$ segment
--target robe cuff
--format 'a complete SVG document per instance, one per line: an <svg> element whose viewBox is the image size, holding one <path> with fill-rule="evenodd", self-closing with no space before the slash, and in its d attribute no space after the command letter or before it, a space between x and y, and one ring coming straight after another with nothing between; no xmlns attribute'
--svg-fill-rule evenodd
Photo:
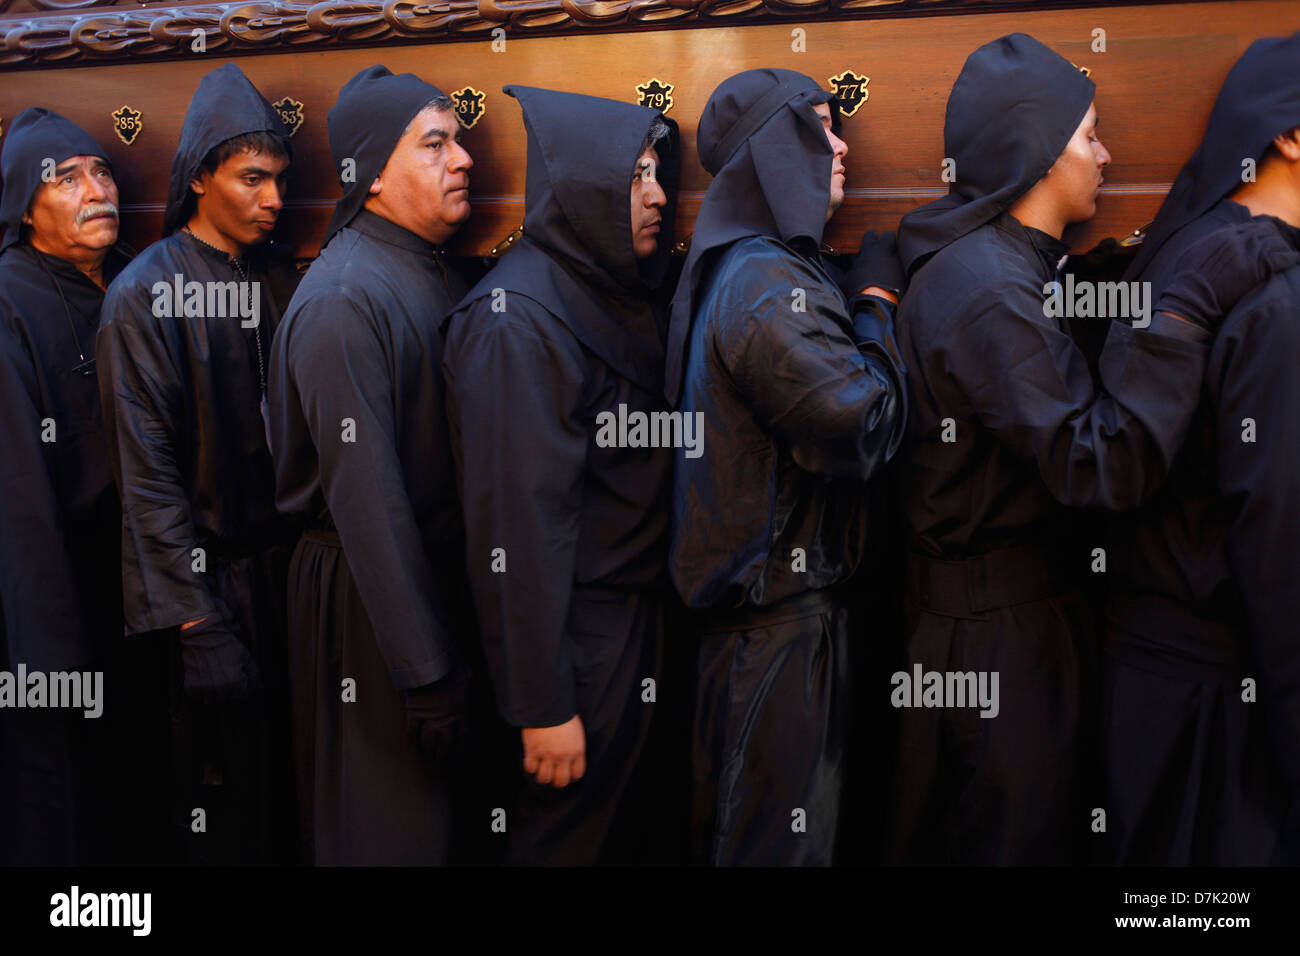
<svg viewBox="0 0 1300 956"><path fill-rule="evenodd" d="M528 706L503 706L501 710L503 718L509 725L520 728L535 728L559 726L571 720L578 712L572 690L567 690L549 702Z"/></svg>
<svg viewBox="0 0 1300 956"><path fill-rule="evenodd" d="M1209 344L1215 338L1211 331L1190 321L1175 318L1160 311L1153 311L1149 328L1141 331L1145 331L1168 337L1177 338L1196 343Z"/></svg>
<svg viewBox="0 0 1300 956"><path fill-rule="evenodd" d="M889 300L874 294L858 293L851 298L848 308L856 329L860 316L871 316L887 323L895 314L897 305Z"/></svg>
<svg viewBox="0 0 1300 956"><path fill-rule="evenodd" d="M450 648L435 657L415 665L390 670L390 675L397 690L410 690L432 684L451 673L458 659L458 655Z"/></svg>
<svg viewBox="0 0 1300 956"><path fill-rule="evenodd" d="M211 616L221 616L221 612L213 601L209 599L205 607L173 608L166 612L156 611L150 608L141 613L136 609L128 608L124 613L124 634L128 636L139 634L145 634L179 627L184 624Z"/></svg>
<svg viewBox="0 0 1300 956"><path fill-rule="evenodd" d="M895 342L887 316L892 315L893 303L872 295L856 296L854 302L863 304L853 314L853 338L859 350L876 356L887 365L898 386L902 387L905 381L905 365Z"/></svg>

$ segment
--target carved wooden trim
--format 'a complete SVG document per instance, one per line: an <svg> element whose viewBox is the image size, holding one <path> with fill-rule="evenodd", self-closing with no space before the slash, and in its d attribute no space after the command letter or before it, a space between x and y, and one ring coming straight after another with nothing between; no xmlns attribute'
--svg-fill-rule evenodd
<svg viewBox="0 0 1300 956"><path fill-rule="evenodd" d="M1189 0L1019 0L432 0L265 0L261 2L182 3L156 7L142 6L135 0L0 0L0 71L72 64L87 65L188 57L198 29L202 31L207 52L221 50L225 55L279 51L305 46L351 47L363 45L483 39L499 26L511 37L658 28L666 25L695 27L795 20L868 19L903 16L1184 2Z"/></svg>

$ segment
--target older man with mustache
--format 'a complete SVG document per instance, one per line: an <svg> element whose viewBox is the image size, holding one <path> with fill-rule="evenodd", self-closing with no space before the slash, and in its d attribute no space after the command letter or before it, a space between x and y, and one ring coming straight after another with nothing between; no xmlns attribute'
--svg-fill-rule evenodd
<svg viewBox="0 0 1300 956"><path fill-rule="evenodd" d="M0 469L0 670L42 672L103 669L110 642L122 634L118 569L118 504L102 428L93 354L105 285L125 264L128 256L118 245L118 191L106 152L84 130L50 110L30 107L17 118L6 139L2 158L4 190L0 197L0 442L5 451ZM89 811L103 802L93 792L92 732L105 724L83 720L81 710L6 710L0 711L0 864L73 864L98 859Z"/></svg>

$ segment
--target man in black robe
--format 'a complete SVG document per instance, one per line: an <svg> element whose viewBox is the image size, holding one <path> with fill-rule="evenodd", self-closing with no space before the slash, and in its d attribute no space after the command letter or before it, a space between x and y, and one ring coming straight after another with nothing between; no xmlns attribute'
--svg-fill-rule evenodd
<svg viewBox="0 0 1300 956"><path fill-rule="evenodd" d="M679 161L676 125L652 109L581 95L513 86L504 91L520 100L529 140L524 235L447 319L444 356L449 424L465 517L467 569L500 714L519 731L526 780L503 821L508 864L582 865L606 860L615 819L648 732L657 686L664 608L667 483L674 450L610 427L610 419L664 413L661 327L650 299L668 264Z"/></svg>
<svg viewBox="0 0 1300 956"><path fill-rule="evenodd" d="M867 485L900 443L906 412L904 372L888 327L894 305L885 292L899 283L872 274L874 250L866 244L842 292L819 251L825 224L842 201L847 147L839 138L838 104L810 78L794 71L760 68L732 76L713 91L699 123L697 145L703 166L713 174L672 306L665 394L686 416L703 418L704 454L676 460L672 500L671 573L700 643L692 750L694 859L712 865L829 865L838 835L851 700L849 642L854 628L847 582L867 550ZM883 258L883 277L898 272L892 247Z"/></svg>
<svg viewBox="0 0 1300 956"><path fill-rule="evenodd" d="M4 140L0 230L0 445L4 450L0 474L0 669L14 675L21 663L28 672L104 672L121 641L121 595L119 577L120 513L102 426L93 347L105 287L130 259L118 237L118 193L108 156L94 139L66 118L44 108L29 108L16 117ZM112 705L88 721L81 710L0 709L0 864L70 865L114 857L103 837L131 823L106 813L122 781L109 788L100 761L124 697L114 668L106 673Z"/></svg>
<svg viewBox="0 0 1300 956"><path fill-rule="evenodd" d="M204 76L188 110L173 164L162 239L141 253L108 288L96 345L104 416L123 510L122 569L126 632L154 634L160 682L168 695L174 736L175 824L184 828L187 855L193 861L282 861L293 841L284 658L284 587L290 537L275 508L273 467L267 441L266 378L272 333L298 279L290 258L266 242L281 212L289 151L287 133L274 110L234 64L228 64Z"/></svg>
<svg viewBox="0 0 1300 956"><path fill-rule="evenodd" d="M316 864L445 864L452 831L447 760L457 745L468 680L458 643L473 615L464 613L463 537L442 401L439 324L466 289L447 264L441 247L469 215L468 172L473 163L462 145L453 104L439 89L416 77L373 66L348 81L328 117L335 166L354 165L323 241L324 248L299 287L275 338L271 366L271 405L279 507L307 527L289 569L290 666L297 774L306 859Z"/></svg>
<svg viewBox="0 0 1300 956"><path fill-rule="evenodd" d="M1151 310L1132 325L1112 322L1098 366L1104 392L1095 388L1088 364L1050 300L1067 245L1060 238L1066 225L1091 218L1109 154L1097 138L1093 82L1034 38L1015 33L988 43L969 56L950 96L945 127L946 155L956 162L950 194L903 217L898 244L911 280L899 310L900 344L907 365L913 406L899 472L909 529L907 667L893 689L902 720L891 856L895 861L1030 864L1076 862L1086 858L1096 796L1089 793L1095 664L1094 629L1080 588L1083 573L1105 561L1067 506L1133 509L1159 487L1191 419L1211 333L1202 324ZM965 695L982 685L979 702Z"/></svg>
<svg viewBox="0 0 1300 956"><path fill-rule="evenodd" d="M1300 569L1300 399L1295 372L1300 352L1300 268L1285 268L1300 258L1300 35L1256 40L1227 75L1200 146L1176 180L1131 270L1170 311L1222 313L1204 263L1236 276L1236 286L1257 289L1227 316L1213 343L1196 417L1163 489L1149 505L1114 527L1103 694L1108 824L1116 863L1141 865L1262 865L1277 861L1297 862L1300 832L1300 645L1296 638ZM1289 254L1280 260L1260 261L1279 245Z"/></svg>

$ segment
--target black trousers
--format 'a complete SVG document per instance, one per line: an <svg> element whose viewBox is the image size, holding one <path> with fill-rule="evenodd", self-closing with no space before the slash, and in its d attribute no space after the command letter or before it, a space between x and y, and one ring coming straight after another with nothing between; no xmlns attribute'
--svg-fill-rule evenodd
<svg viewBox="0 0 1300 956"><path fill-rule="evenodd" d="M513 808L506 817L506 864L576 866L620 861L609 856L614 845L627 846L626 834L646 824L638 815L652 805L640 794L624 799L644 750L657 703L649 700L645 679L655 680L655 698L665 690L659 686L665 608L660 594L600 588L575 588L570 609L568 634L573 642L578 712L585 728L587 769L583 778L559 789L524 778L513 797ZM517 730L506 758L522 769L522 747Z"/></svg>
<svg viewBox="0 0 1300 956"><path fill-rule="evenodd" d="M692 750L693 805L692 822L692 861L713 866L764 865L830 866L835 852L845 776L845 742L851 719L849 680L850 610L827 595L812 592L774 606L736 615L696 615L699 658Z"/></svg>

